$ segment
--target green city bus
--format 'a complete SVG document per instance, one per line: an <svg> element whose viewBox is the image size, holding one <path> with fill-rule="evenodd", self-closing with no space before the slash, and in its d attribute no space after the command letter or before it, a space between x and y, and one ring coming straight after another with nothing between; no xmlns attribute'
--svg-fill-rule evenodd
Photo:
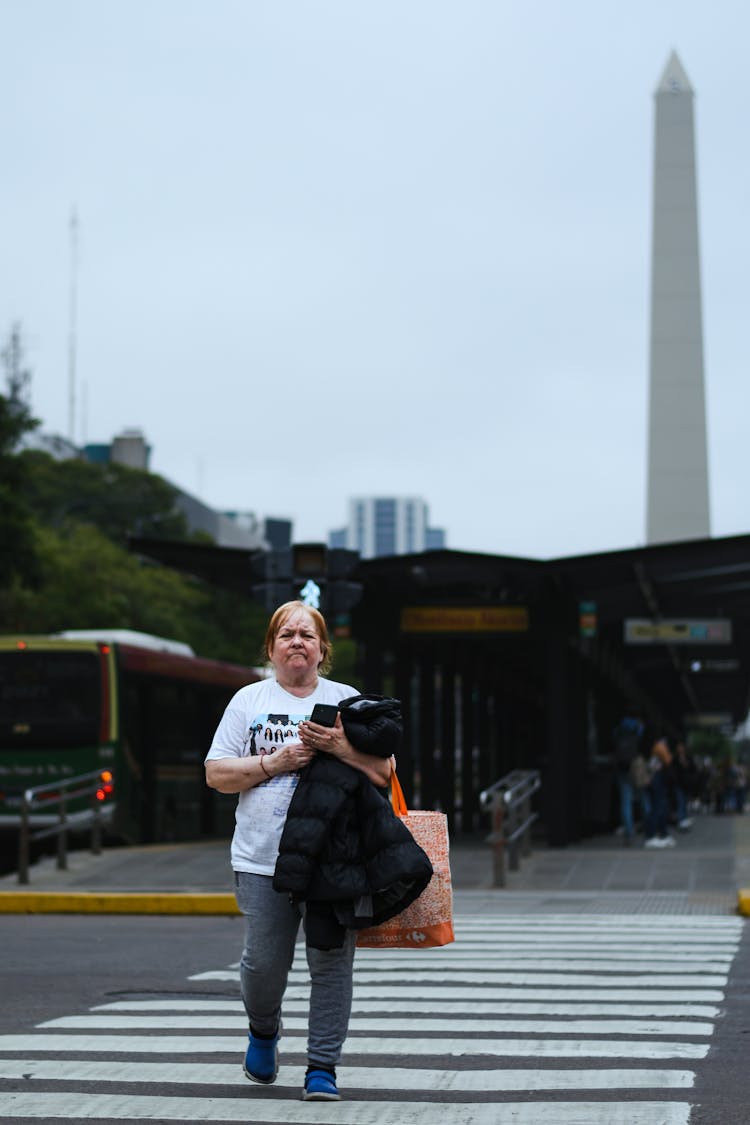
<svg viewBox="0 0 750 1125"><path fill-rule="evenodd" d="M114 782L99 795L108 838L129 843L190 840L231 833L236 799L224 797L205 786L203 761L216 726L229 699L237 689L262 677L261 670L196 657L187 645L126 630L69 632L51 636L15 635L0 637L0 829L18 829L23 791L100 770L110 771ZM42 825L55 819L57 814L33 813L32 824Z"/></svg>

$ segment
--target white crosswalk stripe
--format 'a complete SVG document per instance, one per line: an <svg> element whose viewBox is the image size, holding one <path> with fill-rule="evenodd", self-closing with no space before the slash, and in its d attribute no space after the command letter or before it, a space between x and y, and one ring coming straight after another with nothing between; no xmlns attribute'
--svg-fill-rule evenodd
<svg viewBox="0 0 750 1125"><path fill-rule="evenodd" d="M312 1122L316 1125L414 1125L448 1119L452 1125L689 1125L690 1106L684 1103L645 1102L631 1101L612 1107L600 1102L560 1102L451 1103L449 1119L443 1098L440 1102L384 1102L303 1103L283 1100L268 1101L262 1106L262 1117L253 1120L278 1125L295 1125ZM34 1094L24 1092L16 1095L12 1107L15 1117L36 1118L49 1122L69 1118L114 1122L119 1120L179 1121L248 1122L250 1110L249 1098L223 1098L155 1097L122 1095Z"/></svg>
<svg viewBox="0 0 750 1125"><path fill-rule="evenodd" d="M487 1033L558 1034L562 1032L569 1034L596 1035L601 1034L706 1036L706 1022L690 1021L638 1021L619 1018L615 1020L591 1020L569 1019L561 1021L519 1019L482 1021L482 1030ZM179 1015L161 1016L93 1015L62 1017L37 1025L41 1028L89 1031L102 1029L113 1030L182 1030L195 1031L212 1029L242 1032L247 1022L239 1013L235 1016ZM447 1025L444 1018L400 1020L370 1016L362 1020L355 1015L350 1021L349 1031L384 1031L400 1029L410 1032L444 1032ZM451 1019L450 1026L453 1032L476 1032L477 1019ZM304 1017L284 1017L284 1031L306 1031L307 1021Z"/></svg>
<svg viewBox="0 0 750 1125"><path fill-rule="evenodd" d="M301 1104L300 1088L305 1062L306 1016L309 986L303 952L296 959L285 1004L282 1066L272 1088L247 1083L240 1067L247 1025L239 997L239 967L209 968L189 980L217 986L216 998L190 995L125 998L43 1022L31 1033L0 1036L0 1118L114 1121L312 1122L319 1125L432 1125L440 1118L456 1125L688 1125L696 1076L708 1053L743 926L742 919L693 917L585 918L535 916L456 919L456 945L433 951L360 950L356 959L353 1013L339 1077L344 1102ZM237 999L227 999L225 981L237 984Z"/></svg>
<svg viewBox="0 0 750 1125"><path fill-rule="evenodd" d="M399 1068L390 1072L390 1087L400 1090L434 1090L458 1092L485 1092L519 1090L609 1089L614 1081L629 1089L662 1087L667 1088L687 1088L693 1086L694 1076L691 1071L676 1069L663 1070L643 1069L546 1070L526 1069L448 1071L439 1076L426 1069ZM236 1064L216 1064L97 1061L80 1062L73 1060L66 1065L66 1080L84 1082L134 1082L169 1083L183 1085L216 1085L243 1090L248 1088ZM0 1077L47 1080L59 1077L59 1063L46 1060L22 1060L0 1059ZM361 1089L381 1089L383 1079L378 1069L371 1067L346 1067L346 1076L350 1087ZM299 1069L281 1065L276 1087L296 1090L299 1085Z"/></svg>
<svg viewBox="0 0 750 1125"><path fill-rule="evenodd" d="M418 1040L412 1035L370 1038L350 1036L347 1042L347 1054L375 1056L488 1056L493 1057L702 1059L708 1052L708 1043L661 1042L653 1039L647 1045L641 1040L571 1039L510 1039L477 1037L476 1032L481 1031L481 1024L476 1023L475 1034L462 1037L448 1035ZM60 1054L84 1052L166 1054L217 1054L237 1049L241 1041L238 1036L221 1038L215 1032L210 1036L108 1035L21 1035L0 1037L0 1052L15 1050L52 1052ZM303 1056L305 1038L301 1035L287 1035L285 1030L284 1045L286 1050Z"/></svg>

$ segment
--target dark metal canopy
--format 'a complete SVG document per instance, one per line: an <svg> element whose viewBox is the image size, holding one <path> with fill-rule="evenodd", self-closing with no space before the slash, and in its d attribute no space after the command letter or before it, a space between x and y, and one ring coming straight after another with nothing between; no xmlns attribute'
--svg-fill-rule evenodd
<svg viewBox="0 0 750 1125"><path fill-rule="evenodd" d="M675 725L733 727L745 720L750 704L750 536L683 542L553 561L550 570L572 597L595 603L599 643L615 651L642 690L656 700Z"/></svg>
<svg viewBox="0 0 750 1125"><path fill-rule="evenodd" d="M689 724L733 727L745 720L750 704L750 535L643 547L591 555L539 560L448 551L384 558L361 563L356 576L371 597L379 590L382 599L396 610L406 605L527 605L534 633L544 636L550 612L564 615L572 643L578 644L594 660L615 666L624 692L650 699L676 730Z"/></svg>
<svg viewBox="0 0 750 1125"><path fill-rule="evenodd" d="M265 571L266 551L219 547L209 544L134 536L128 539L129 550L137 554L198 578L218 587L250 596L254 583L261 581Z"/></svg>
<svg viewBox="0 0 750 1125"><path fill-rule="evenodd" d="M544 639L550 612L564 615L571 642L581 642L594 660L616 666L624 688L655 701L676 729L690 720L733 727L743 721L750 705L750 535L665 544L597 554L542 560L444 550L405 556L393 556L361 562L350 577L364 586L364 602L377 606L379 635L399 633L401 610L407 606L527 606L534 635ZM131 550L218 586L249 595L264 573L266 552L137 537L130 540ZM662 626L651 639L634 640L626 635L626 623L634 620ZM700 636L700 622L729 622L727 635L713 640ZM592 637L579 627L585 610L595 623ZM685 624L688 636L669 635L668 622ZM359 635L364 644L377 639Z"/></svg>

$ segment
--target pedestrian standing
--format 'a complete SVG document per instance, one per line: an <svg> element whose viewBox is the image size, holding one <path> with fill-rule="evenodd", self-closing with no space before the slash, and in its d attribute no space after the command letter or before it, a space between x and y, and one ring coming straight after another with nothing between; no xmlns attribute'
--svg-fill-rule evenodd
<svg viewBox="0 0 750 1125"><path fill-rule="evenodd" d="M647 818L645 848L661 848L674 846L675 841L668 831L669 801L669 772L672 761L672 753L666 736L662 734L651 741L651 751L648 763L651 775L649 786L650 809Z"/></svg>
<svg viewBox="0 0 750 1125"><path fill-rule="evenodd" d="M633 808L635 793L632 772L633 764L640 752L643 723L632 707L622 718L614 730L612 735L613 753L620 808L620 828L625 846L630 844L635 833Z"/></svg>

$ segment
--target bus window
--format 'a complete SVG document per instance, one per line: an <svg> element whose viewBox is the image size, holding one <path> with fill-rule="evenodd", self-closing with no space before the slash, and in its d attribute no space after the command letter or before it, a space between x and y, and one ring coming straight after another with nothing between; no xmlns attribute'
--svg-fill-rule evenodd
<svg viewBox="0 0 750 1125"><path fill-rule="evenodd" d="M101 700L101 676L98 654L91 652L35 651L26 649L0 652L0 748L56 749L95 744L99 742Z"/></svg>
<svg viewBox="0 0 750 1125"><path fill-rule="evenodd" d="M154 757L156 839L194 839L200 837L202 794L204 779L202 762L205 752L199 742L200 725L198 721L200 694L193 685L168 682L151 683L149 691L150 716L155 722L152 728L151 751Z"/></svg>

